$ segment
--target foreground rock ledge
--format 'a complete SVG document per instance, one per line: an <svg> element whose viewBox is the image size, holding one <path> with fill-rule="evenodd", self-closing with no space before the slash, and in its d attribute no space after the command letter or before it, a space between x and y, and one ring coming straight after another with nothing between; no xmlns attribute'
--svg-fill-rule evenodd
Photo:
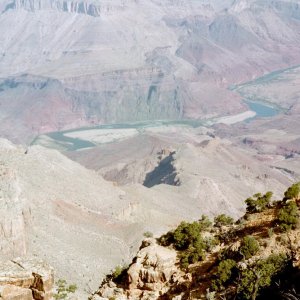
<svg viewBox="0 0 300 300"><path fill-rule="evenodd" d="M0 261L0 300L48 300L53 299L52 291L54 283L54 278L53 269L43 262L31 259L24 259L16 258L18 259L7 261Z"/></svg>
<svg viewBox="0 0 300 300"><path fill-rule="evenodd" d="M146 239L143 242L139 252L127 271L126 277L122 285L118 286L113 281L105 282L100 288L90 299L94 300L103 299L110 299L123 300L128 299L132 300L141 299L157 299L163 294L168 292L172 283L179 284L182 279L184 274L177 266L177 254L175 250L169 249L158 245L155 239Z"/></svg>

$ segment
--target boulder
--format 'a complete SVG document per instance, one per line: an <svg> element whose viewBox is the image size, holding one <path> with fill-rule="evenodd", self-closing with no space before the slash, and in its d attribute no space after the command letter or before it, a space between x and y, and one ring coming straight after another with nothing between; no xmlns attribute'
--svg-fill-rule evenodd
<svg viewBox="0 0 300 300"><path fill-rule="evenodd" d="M148 244L148 246L143 248L138 252L135 263L131 265L128 271L128 277L129 289L143 289L151 291L164 290L165 283L170 281L171 277L179 271L175 265L176 263L177 256L175 251L161 246L153 242L148 242L143 244Z"/></svg>
<svg viewBox="0 0 300 300"><path fill-rule="evenodd" d="M32 259L24 259L18 258L13 260L1 262L0 265L0 283L1 299L14 300L20 299L27 300L48 300L52 299L52 292L54 281L53 269L43 262Z"/></svg>
<svg viewBox="0 0 300 300"><path fill-rule="evenodd" d="M5 286L0 286L0 299L3 300L33 300L32 292L30 289L17 286L13 285L3 285Z"/></svg>

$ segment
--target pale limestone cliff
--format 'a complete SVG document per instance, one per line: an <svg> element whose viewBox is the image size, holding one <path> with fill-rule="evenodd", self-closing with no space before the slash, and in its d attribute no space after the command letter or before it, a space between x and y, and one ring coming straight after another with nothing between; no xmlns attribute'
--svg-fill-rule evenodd
<svg viewBox="0 0 300 300"><path fill-rule="evenodd" d="M52 288L53 290L54 280L53 269L43 262L30 259L26 259L16 258L18 259L2 262L0 264L0 300L48 300L53 299Z"/></svg>
<svg viewBox="0 0 300 300"><path fill-rule="evenodd" d="M154 239L147 239L143 241L140 250L126 273L125 284L123 288L110 281L102 285L98 292L91 298L94 300L101 298L101 297L109 299L113 297L116 299L156 299L161 295L169 291L170 283L179 282L184 274L176 265L177 259L177 254L175 250L166 248L158 245Z"/></svg>

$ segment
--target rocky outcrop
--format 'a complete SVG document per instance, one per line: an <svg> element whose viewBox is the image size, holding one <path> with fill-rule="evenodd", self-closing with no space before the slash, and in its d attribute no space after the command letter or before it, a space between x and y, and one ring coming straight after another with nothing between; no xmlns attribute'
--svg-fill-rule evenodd
<svg viewBox="0 0 300 300"><path fill-rule="evenodd" d="M189 223L181 223L175 231L170 231L158 240L165 246L159 246L153 238L144 240L139 252L128 269L120 274L108 275L98 291L89 300L110 299L123 300L148 299L170 299L174 300L187 299L223 299L225 294L226 299L251 299L266 299L299 299L300 291L299 285L300 271L300 237L299 222L288 218L284 221L294 225L287 231L282 227L283 221L280 217L286 210L288 206L292 204L290 214L299 218L300 197L290 200L275 201L258 211L247 213L235 223L220 225L207 223L206 228L197 227L197 222L190 223L188 227L182 227ZM246 248L248 252L251 247L245 242L248 238L257 244L257 249L247 257L243 254ZM190 243L196 238L192 236L197 232L203 245ZM184 249L178 247L178 241L187 241L191 244L186 245ZM256 285L248 287L250 283L249 279L256 280ZM198 247L201 247L201 258L194 257L199 251ZM259 281L261 274L266 282ZM205 226L202 220L199 220L201 226ZM228 265L233 263L233 268ZM188 263L184 263L188 257ZM245 289L244 284L248 285Z"/></svg>
<svg viewBox="0 0 300 300"><path fill-rule="evenodd" d="M156 185L161 184L165 184L177 186L180 185L180 181L178 177L177 178L178 173L177 172L175 163L176 157L176 151L172 151L168 149L161 149L163 150L159 153L158 154L158 165L152 170L148 173L146 175L143 185L150 188Z"/></svg>
<svg viewBox="0 0 300 300"><path fill-rule="evenodd" d="M99 297L121 299L156 299L161 295L168 292L170 286L176 282L184 274L178 268L176 264L177 260L177 256L176 251L158 245L154 239L145 239L143 242L139 252L130 266L123 281L123 287L117 285L111 281L104 283L93 297L94 300L99 299Z"/></svg>
<svg viewBox="0 0 300 300"><path fill-rule="evenodd" d="M18 258L18 259L8 261L0 263L0 300L48 300L53 299L52 291L54 282L53 269L43 262L30 259L22 259Z"/></svg>

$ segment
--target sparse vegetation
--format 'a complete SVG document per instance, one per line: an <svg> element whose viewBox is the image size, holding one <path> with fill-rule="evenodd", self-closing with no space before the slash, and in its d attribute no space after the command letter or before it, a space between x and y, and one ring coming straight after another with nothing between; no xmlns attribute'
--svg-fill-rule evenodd
<svg viewBox="0 0 300 300"><path fill-rule="evenodd" d="M278 215L278 219L280 226L280 228L284 231L291 230L289 229L295 228L299 220L299 213L298 208L295 202L288 202L279 210Z"/></svg>
<svg viewBox="0 0 300 300"><path fill-rule="evenodd" d="M149 231L145 231L147 232L144 232L143 236L147 238L152 238L153 237L153 233Z"/></svg>
<svg viewBox="0 0 300 300"><path fill-rule="evenodd" d="M221 215L216 216L214 219L215 226L219 227L223 226L232 225L234 223L234 219L231 217L224 214L219 214Z"/></svg>
<svg viewBox="0 0 300 300"><path fill-rule="evenodd" d="M294 199L295 198L299 198L300 196L300 182L293 184L292 186L288 188L284 194L284 200Z"/></svg>
<svg viewBox="0 0 300 300"><path fill-rule="evenodd" d="M210 228L212 226L212 222L210 220L206 215L202 215L198 222L199 222L200 228L202 230L206 230Z"/></svg>
<svg viewBox="0 0 300 300"><path fill-rule="evenodd" d="M273 299L273 293L275 289L280 296L285 295L287 299L299 299L299 290L293 288L299 277L292 278L290 274L299 275L299 270L292 266L298 254L298 246L294 244L298 237L290 232L286 234L281 231L298 229L299 211L294 195L291 201L285 198L296 194L296 188L288 189L283 200L271 203L272 193L257 194L246 200L248 214L235 223L232 218L223 214L214 217L214 227L208 217L202 216L200 220L193 222L181 222L176 229L167 233L158 240L161 245L174 248L177 252L181 269L190 275L183 278L182 285L173 288L183 290L185 299L194 299L192 296L209 299L234 299L238 300ZM118 279L123 270L119 268L114 271L114 276ZM198 294L193 294L196 290Z"/></svg>
<svg viewBox="0 0 300 300"><path fill-rule="evenodd" d="M77 286L74 284L68 285L66 280L62 279L59 279L56 283L57 286L56 290L56 294L55 292L53 296L56 300L62 299L66 299L70 293L75 293L77 289Z"/></svg>
<svg viewBox="0 0 300 300"><path fill-rule="evenodd" d="M248 268L244 270L240 273L240 280L238 284L238 292L242 299L250 299L255 300L260 290L271 285L272 278L281 272L286 268L288 260L286 254L272 254L266 259L260 260L255 264Z"/></svg>
<svg viewBox="0 0 300 300"><path fill-rule="evenodd" d="M267 193L263 195L260 193L255 194L251 197L246 199L245 202L247 206L246 210L250 213L260 212L264 210L270 205L273 194L272 192L268 191Z"/></svg>
<svg viewBox="0 0 300 300"><path fill-rule="evenodd" d="M180 252L179 254L180 262L182 268L186 268L188 265L204 259L206 251L212 247L214 243L217 243L217 240L213 239L203 239L201 233L208 229L212 226L212 222L208 218L208 217L203 215L200 220L191 223L185 222L181 222L179 226L173 231L169 232L163 236L159 240L160 244L167 246L172 244L174 248Z"/></svg>
<svg viewBox="0 0 300 300"><path fill-rule="evenodd" d="M126 266L122 266L118 265L118 267L117 265L113 271L112 271L111 275L111 279L115 282L119 282L121 281L123 277L126 273L128 267Z"/></svg>
<svg viewBox="0 0 300 300"><path fill-rule="evenodd" d="M233 270L236 266L237 263L234 260L230 259L226 259L222 261L219 264L217 268L217 272L215 274L216 280L215 278L212 282L212 288L215 290L223 289L225 284L231 279L233 274Z"/></svg>
<svg viewBox="0 0 300 300"><path fill-rule="evenodd" d="M215 297L220 292L231 286L235 286L235 299L256 299L260 292L271 285L272 281L277 275L282 273L286 268L288 260L286 254L271 254L267 259L262 259L255 255L259 253L261 244L265 248L269 247L270 243L265 239L257 240L253 235L245 235L241 237L241 246L236 250L225 248L218 255L218 263L214 272L213 277L206 296L210 289L214 290L210 296ZM213 250L220 242L230 242L236 236L237 226L234 231L230 226L235 223L232 217L221 214L214 218L214 223L215 229L211 231L212 222L204 215L199 221L190 223L186 222L182 222L173 232L169 232L159 240L165 245L172 245L178 252L182 269L187 269L189 265L205 259L207 253ZM282 230L294 229L298 223L299 217L298 208L295 201L286 202L287 199L293 199L299 196L300 185L296 184L289 188L285 194L284 201L271 203L273 193L269 192L262 194L258 193L254 195L246 200L248 215L242 219L245 222L239 223L240 229L237 231L242 233L247 223L255 221L255 215L251 216L250 213L259 213L269 208L274 208L277 213L277 219ZM267 237L270 238L274 235L275 227L267 228ZM203 238L203 231L214 233L211 236ZM226 225L225 231L220 228ZM225 241L224 236L229 238ZM253 260L248 260L254 256Z"/></svg>
<svg viewBox="0 0 300 300"><path fill-rule="evenodd" d="M240 249L240 253L242 254L245 259L249 259L259 251L259 244L257 240L254 237L250 236L245 236L242 241Z"/></svg>

